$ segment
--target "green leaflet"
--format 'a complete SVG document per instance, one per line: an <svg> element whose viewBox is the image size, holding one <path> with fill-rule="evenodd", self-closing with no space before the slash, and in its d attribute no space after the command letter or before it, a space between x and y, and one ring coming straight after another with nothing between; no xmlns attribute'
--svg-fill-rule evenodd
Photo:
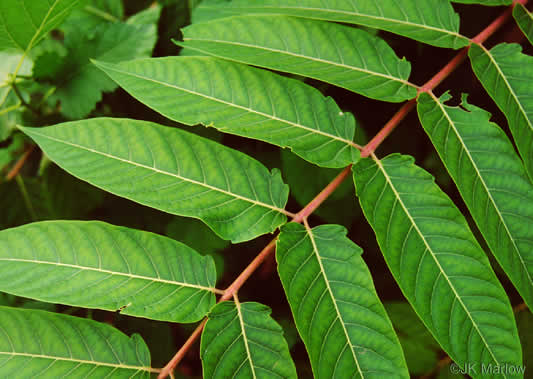
<svg viewBox="0 0 533 379"><path fill-rule="evenodd" d="M398 102L415 97L417 93L416 88L407 81L410 73L410 63L404 59L400 60L386 42L362 30L334 23L281 16L250 15L219 19L206 23L194 24L182 29L184 42L179 44L187 48L227 59L318 79L350 90L368 97L385 101Z"/></svg>
<svg viewBox="0 0 533 379"><path fill-rule="evenodd" d="M295 320L296 325L309 354L314 376L318 378L385 377L408 378L409 375L400 345L385 311L375 291L370 273L361 256L362 250L346 237L346 229L338 225L323 225L309 230L298 224L290 223L282 227L276 250L279 274Z"/></svg>
<svg viewBox="0 0 533 379"><path fill-rule="evenodd" d="M466 111L458 107L450 107L443 104L450 97L446 95L439 100L427 94L421 94L418 100L418 112L422 123L459 190L475 221L496 258L528 305L533 308L533 186L530 182L521 162L506 135L497 125L489 122L491 114L467 103L464 97L462 105Z"/></svg>
<svg viewBox="0 0 533 379"><path fill-rule="evenodd" d="M375 232L378 242L390 269L404 294L422 320L442 347L454 361L461 365L467 363L501 365L506 364L519 366L522 362L520 345L512 311L507 295L497 279L486 256L471 233L466 221L451 201L436 185L432 176L414 164L412 157L395 154L376 162L366 158L354 167L354 182L365 215Z"/></svg>
<svg viewBox="0 0 533 379"><path fill-rule="evenodd" d="M489 94L505 115L517 146L529 175L533 179L533 129L533 93L531 84L533 80L533 57L521 53L520 45L503 43L496 46L489 51L477 45L472 45L469 51L469 55L474 72Z"/></svg>
<svg viewBox="0 0 533 379"><path fill-rule="evenodd" d="M522 4L516 4L513 10L513 15L517 23L522 31L527 37L531 44L533 44L533 15L529 12L527 10Z"/></svg>
<svg viewBox="0 0 533 379"><path fill-rule="evenodd" d="M109 325L86 319L38 310L12 308L0 306L0 376L4 378L58 378L62 377L77 378L103 378L107 376L115 378L150 378L150 353L141 336L137 334L129 337Z"/></svg>
<svg viewBox="0 0 533 379"><path fill-rule="evenodd" d="M281 326L270 317L271 310L267 306L253 302L242 303L222 302L214 307L210 313L202 335L200 351L202 360L203 372L203 377L207 379L212 378L297 378L294 364L289 353L287 343L284 338Z"/></svg>
<svg viewBox="0 0 533 379"><path fill-rule="evenodd" d="M194 17L195 22L237 14L254 14L285 15L363 25L370 27L389 31L433 45L443 47L459 48L468 45L468 39L458 33L459 29L459 19L448 0L425 0L423 8L418 0L331 0L327 1L315 0L234 0L229 3L218 0L204 0L197 8Z"/></svg>
<svg viewBox="0 0 533 379"><path fill-rule="evenodd" d="M195 322L204 317L215 302L213 290L217 273L211 257L203 257L187 246L171 239L154 234L99 222L67 221L46 221L0 231L0 291L48 302L115 311L120 309L123 314L159 320L178 322Z"/></svg>
<svg viewBox="0 0 533 379"><path fill-rule="evenodd" d="M344 167L359 159L359 152L353 144L355 121L351 114L342 112L333 99L324 97L319 91L297 80L283 77L267 71L210 57L169 57L136 60L117 64L94 62L122 87L137 99L170 119L190 125L201 123L207 126L212 126L224 132L257 139L292 149L294 153L315 164L328 167Z"/></svg>
<svg viewBox="0 0 533 379"><path fill-rule="evenodd" d="M56 88L52 99L60 101L62 113L69 118L74 119L86 117L102 97L102 92L107 92L116 89L117 85L91 63L89 59L100 59L110 62L117 62L142 57L149 57L157 38L157 30L155 25L132 25L119 23L101 25L88 34L81 31L73 32L66 35L65 42L68 52L57 71L53 76L51 82ZM41 61L36 60L36 69ZM45 66L49 62L43 62Z"/></svg>
<svg viewBox="0 0 533 379"><path fill-rule="evenodd" d="M433 337L407 302L384 303L385 308L397 334L411 375L418 375L422 376L433 371L438 364L439 356L441 351L440 347Z"/></svg>
<svg viewBox="0 0 533 379"><path fill-rule="evenodd" d="M474 4L480 4L486 6L491 6L508 5L512 4L513 0L453 0L451 1L455 3Z"/></svg>
<svg viewBox="0 0 533 379"><path fill-rule="evenodd" d="M151 207L173 214L199 218L212 228L222 238L238 242L249 240L259 235L271 232L287 220L283 209L288 199L288 188L282 181L279 171L275 170L271 173L257 161L239 152L198 136L176 129L148 122L124 119L94 118L42 128L19 127L33 139L54 162L73 175L107 191Z"/></svg>
<svg viewBox="0 0 533 379"><path fill-rule="evenodd" d="M60 24L72 10L83 3L83 0L2 0L0 3L0 50L10 49L14 49L27 52L34 46L49 32Z"/></svg>

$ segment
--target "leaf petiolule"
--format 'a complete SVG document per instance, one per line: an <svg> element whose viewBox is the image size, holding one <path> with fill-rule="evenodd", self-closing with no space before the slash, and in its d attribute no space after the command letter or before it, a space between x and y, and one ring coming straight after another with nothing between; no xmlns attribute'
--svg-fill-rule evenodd
<svg viewBox="0 0 533 379"><path fill-rule="evenodd" d="M370 273L361 256L362 250L346 237L346 229L338 225L324 225L311 229L295 223L289 223L281 228L276 250L279 274L295 320L296 325L308 351L315 378L378 377L409 377L402 351L389 319L375 291Z"/></svg>
<svg viewBox="0 0 533 379"><path fill-rule="evenodd" d="M194 322L204 317L215 302L214 289L216 274L214 263L209 256L202 256L187 246L171 239L154 234L94 221L46 221L0 231L0 291L48 302L115 311L120 309L122 314L174 322Z"/></svg>
<svg viewBox="0 0 533 379"><path fill-rule="evenodd" d="M40 377L44 378L79 377L102 378L108 376L115 378L150 378L150 373L154 371L150 366L150 352L140 335L135 334L131 338L109 325L86 319L38 310L14 308L0 306L0 363L2 376L8 378L19 378Z"/></svg>
<svg viewBox="0 0 533 379"><path fill-rule="evenodd" d="M513 10L513 16L518 25L522 31L528 39L531 44L533 44L533 17L532 13L528 12L524 5L520 4L516 4Z"/></svg>
<svg viewBox="0 0 533 379"><path fill-rule="evenodd" d="M418 112L422 124L432 141L452 178L455 182L466 204L495 257L529 306L533 308L533 186L529 180L523 166L512 145L503 131L495 124L489 122L491 114L468 103L464 97L462 104L463 109L444 105L449 96L445 95L441 99L422 93L418 99Z"/></svg>
<svg viewBox="0 0 533 379"><path fill-rule="evenodd" d="M295 366L291 358L287 344L283 336L282 328L270 315L271 310L266 306L255 302L237 303L227 301L218 304L212 309L202 334L200 350L204 378L228 378L232 377L253 378L297 378Z"/></svg>
<svg viewBox="0 0 533 379"><path fill-rule="evenodd" d="M95 118L40 128L19 127L22 131L31 137L54 162L73 175L109 192L172 214L198 218L202 220L223 238L238 242L251 239L259 235L272 232L286 221L285 205L288 197L288 189L277 170L270 172L260 163L246 155L209 140L175 128L166 127L149 122L125 119Z"/></svg>
<svg viewBox="0 0 533 379"><path fill-rule="evenodd" d="M234 0L230 2L215 0L205 0L195 9L193 22L197 22L239 14L253 14L284 15L361 25L384 30L418 40L435 46L457 48L465 46L469 43L467 38L459 34L459 18L448 1L436 0L426 0L421 7L419 0L360 0L356 1L336 0L330 0L326 2L319 0Z"/></svg>
<svg viewBox="0 0 533 379"><path fill-rule="evenodd" d="M353 169L356 188L365 216L374 230L381 250L390 269L406 298L442 347L457 364L474 362L478 365L521 365L522 354L512 310L507 295L495 275L486 256L472 234L465 219L451 201L436 185L432 176L414 164L412 157L395 154L378 161L366 159L359 162Z"/></svg>
<svg viewBox="0 0 533 379"><path fill-rule="evenodd" d="M521 53L521 45L501 43L490 50L474 44L469 50L469 55L473 70L485 89L505 115L508 121L510 129L529 176L533 179L533 129L533 98L531 94L531 84L533 80L533 57Z"/></svg>
<svg viewBox="0 0 533 379"><path fill-rule="evenodd" d="M214 127L223 132L261 140L283 147L289 147L294 153L315 164L328 167L343 167L358 160L360 155L353 141L355 130L355 119L350 113L343 113L332 98L324 97L318 90L295 79L286 78L267 71L210 57L168 57L162 58L139 59L117 64L94 62L123 88L140 101L172 120L191 125L201 124Z"/></svg>
<svg viewBox="0 0 533 379"><path fill-rule="evenodd" d="M184 42L177 42L183 47L211 55L253 65L310 77L356 92L368 97L385 101L398 102L415 97L417 93L415 86L409 83L410 63L404 59L400 60L385 41L362 30L334 23L283 16L247 15L214 20L206 23L191 24L182 30Z"/></svg>
<svg viewBox="0 0 533 379"><path fill-rule="evenodd" d="M84 0L50 0L44 1L22 0L1 0L0 5L0 50L11 49L27 52L33 47L49 32L60 24L68 15L71 11L82 4Z"/></svg>

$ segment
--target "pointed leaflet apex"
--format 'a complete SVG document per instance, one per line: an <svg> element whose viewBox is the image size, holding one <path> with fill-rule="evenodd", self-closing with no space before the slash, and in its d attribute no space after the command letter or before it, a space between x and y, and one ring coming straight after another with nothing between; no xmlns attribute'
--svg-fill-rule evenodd
<svg viewBox="0 0 533 379"><path fill-rule="evenodd" d="M221 237L236 242L246 241L264 233L270 233L287 220L284 209L288 196L288 186L283 183L279 171L270 172L260 163L244 154L214 142L176 128L165 127L149 122L126 119L95 118L41 128L20 128L28 135L35 140L51 160L75 176L109 192L169 213L201 219Z"/></svg>

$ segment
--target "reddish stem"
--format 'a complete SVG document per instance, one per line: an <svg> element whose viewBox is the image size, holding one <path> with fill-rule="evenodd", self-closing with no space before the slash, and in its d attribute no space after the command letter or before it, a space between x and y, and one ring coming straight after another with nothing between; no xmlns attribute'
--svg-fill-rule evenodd
<svg viewBox="0 0 533 379"><path fill-rule="evenodd" d="M266 246L226 290L218 302L228 300L233 297L255 270L275 251L277 236ZM375 137L362 149L361 154L363 158L370 156L392 131L416 105L416 99L412 99L403 105ZM349 175L351 171L351 165L347 167L298 213L293 217L292 222L301 223L329 197ZM459 66L466 57L469 47L465 47L441 70L419 89L419 92L429 92L437 86ZM170 375L193 344L200 336L207 319L204 319L172 359L160 372L158 379L163 379ZM470 41L474 43L481 43L493 34L511 15L512 9L510 8ZM526 4L529 0L517 0L513 5L517 3Z"/></svg>
<svg viewBox="0 0 533 379"><path fill-rule="evenodd" d="M35 148L35 145L30 145L23 154L18 160L12 168L7 174L5 178L7 182L8 181L14 178L20 171L29 157Z"/></svg>

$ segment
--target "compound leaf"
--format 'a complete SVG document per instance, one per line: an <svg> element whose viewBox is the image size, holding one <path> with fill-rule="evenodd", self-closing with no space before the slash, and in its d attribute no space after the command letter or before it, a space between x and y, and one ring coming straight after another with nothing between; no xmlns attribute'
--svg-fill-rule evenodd
<svg viewBox="0 0 533 379"><path fill-rule="evenodd" d="M468 39L459 34L459 18L448 0L425 0L423 6L416 0L331 0L327 1L319 0L235 0L228 2L217 0L204 0L195 10L195 22L239 14L251 14L286 15L330 21L362 25L395 33L426 43L442 47L459 48L468 45Z"/></svg>
<svg viewBox="0 0 533 379"><path fill-rule="evenodd" d="M517 44L510 44L502 43L489 50L474 44L469 51L469 55L474 72L488 93L506 116L509 126L530 178L533 178L533 128L533 93L531 85L533 81L533 57L521 53L521 46Z"/></svg>
<svg viewBox="0 0 533 379"><path fill-rule="evenodd" d="M513 15L515 20L522 31L529 40L532 45L533 43L533 15L529 12L527 10L524 5L520 4L516 4L513 10Z"/></svg>
<svg viewBox="0 0 533 379"><path fill-rule="evenodd" d="M203 257L187 246L169 238L150 233L93 221L45 221L0 231L0 291L48 302L115 311L120 309L123 314L159 320L178 322L193 322L203 318L215 302L214 290L216 271L211 257Z"/></svg>
<svg viewBox="0 0 533 379"><path fill-rule="evenodd" d="M196 51L236 61L318 79L350 90L368 97L385 101L398 102L415 97L417 93L416 88L407 81L410 73L410 64L404 59L400 60L386 42L362 30L334 23L281 16L249 15L219 19L206 23L194 24L182 29L184 42L178 44Z"/></svg>
<svg viewBox="0 0 533 379"><path fill-rule="evenodd" d="M409 377L402 351L390 321L375 291L370 273L361 256L362 250L346 237L346 229L338 225L323 225L309 230L298 224L290 223L281 228L276 250L279 274L293 314L297 328L308 351L315 378L380 377Z"/></svg>
<svg viewBox="0 0 533 379"><path fill-rule="evenodd" d="M271 310L267 306L253 302L241 303L223 302L216 305L209 314L209 317L202 335L200 347L204 378L270 378L274 377L285 378L297 378L294 364L291 358L287 344L284 338L281 326L270 317Z"/></svg>
<svg viewBox="0 0 533 379"><path fill-rule="evenodd" d="M7 378L28 378L32 377L47 378L69 377L78 378L150 378L150 352L139 334L129 337L109 325L86 319L38 310L14 308L0 306L0 376Z"/></svg>
<svg viewBox="0 0 533 379"><path fill-rule="evenodd" d="M418 100L418 111L422 124L432 141L460 192L475 221L496 258L529 306L533 308L533 186L529 181L523 166L512 145L503 131L496 125L489 122L491 114L467 103L464 97L462 105L466 111L458 107L450 107L443 104L449 98L446 94L441 100L422 93Z"/></svg>
<svg viewBox="0 0 533 379"><path fill-rule="evenodd" d="M344 167L359 158L359 152L353 144L355 121L351 114L342 112L332 98L326 98L317 90L297 80L283 77L267 71L210 57L169 57L153 59L141 59L117 64L95 63L122 87L137 99L170 119L190 125L201 123L208 126L212 126L224 132L262 140L284 147L290 147L294 152L310 162L327 167Z"/></svg>
<svg viewBox="0 0 533 379"><path fill-rule="evenodd" d="M279 171L275 170L271 173L260 163L241 153L204 138L173 128L165 127L149 122L125 119L94 118L41 128L20 128L36 142L51 159L68 172L102 189L137 202L169 213L201 219L223 238L239 242L251 239L259 235L271 232L287 220L283 209L288 199L288 188L282 181Z"/></svg>
<svg viewBox="0 0 533 379"><path fill-rule="evenodd" d="M449 356L460 365L470 363L500 366L506 364L520 366L522 359L521 350L513 314L507 295L493 272L488 259L472 234L465 219L451 201L436 185L432 176L414 164L412 157L395 154L378 161L364 159L353 168L356 188L365 216L374 230L382 252L389 267L404 294L426 326Z"/></svg>

